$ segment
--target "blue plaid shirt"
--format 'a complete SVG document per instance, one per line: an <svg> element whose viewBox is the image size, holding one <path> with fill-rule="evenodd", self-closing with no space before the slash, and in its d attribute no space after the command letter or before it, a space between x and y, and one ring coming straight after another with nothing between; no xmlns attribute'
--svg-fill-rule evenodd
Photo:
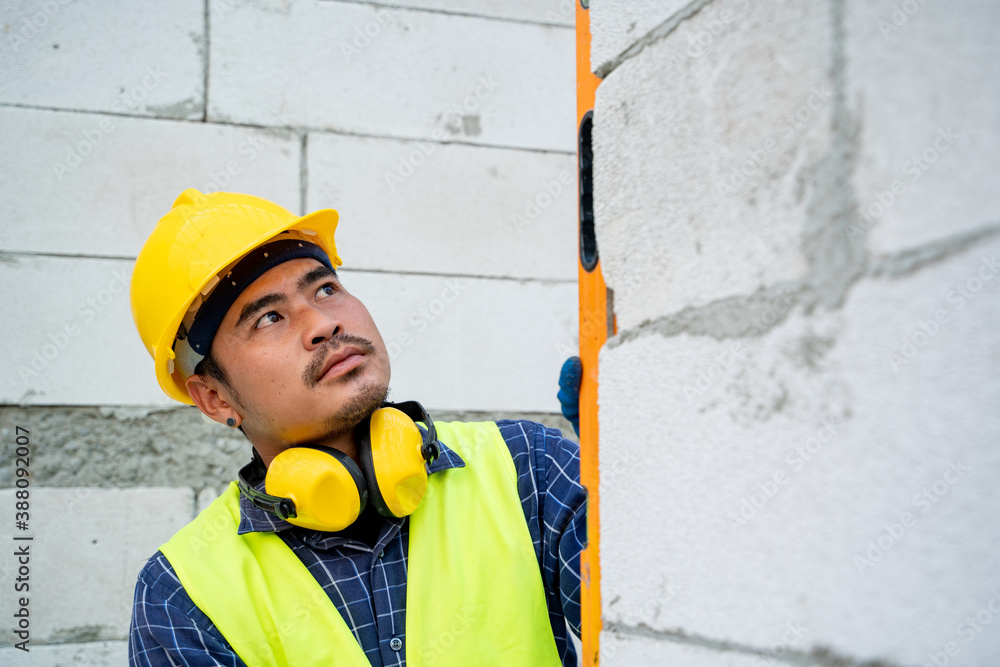
<svg viewBox="0 0 1000 667"><path fill-rule="evenodd" d="M405 666L406 576L409 520L382 520L377 536L373 533L366 542L340 533L319 532L294 526L253 506L240 496L241 520L238 532L276 532L300 558L336 606L374 667ZM518 475L518 492L540 566L550 620L559 654L564 665L576 665L575 649L567 634L567 624L578 637L580 632L580 588L579 555L586 543L586 493L579 481L579 445L563 437L559 431L533 422L504 420L496 422L511 453ZM211 621L190 599L166 558L158 551L142 569L136 586L129 644L130 665L210 665L245 666ZM456 453L445 446L440 456L429 467L430 473L466 465Z"/></svg>

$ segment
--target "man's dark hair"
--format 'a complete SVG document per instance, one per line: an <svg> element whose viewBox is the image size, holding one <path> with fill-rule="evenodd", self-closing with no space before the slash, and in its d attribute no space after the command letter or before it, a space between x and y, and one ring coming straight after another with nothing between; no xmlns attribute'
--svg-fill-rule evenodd
<svg viewBox="0 0 1000 667"><path fill-rule="evenodd" d="M211 346L207 353L194 369L195 374L213 378L228 389L232 394L235 400L242 403L242 399L231 384L225 371L218 361L214 359ZM236 427L249 439L241 425Z"/></svg>
<svg viewBox="0 0 1000 667"><path fill-rule="evenodd" d="M216 380L231 391L233 390L225 371L221 366L214 358L211 347L207 353L194 369L194 374L210 377Z"/></svg>

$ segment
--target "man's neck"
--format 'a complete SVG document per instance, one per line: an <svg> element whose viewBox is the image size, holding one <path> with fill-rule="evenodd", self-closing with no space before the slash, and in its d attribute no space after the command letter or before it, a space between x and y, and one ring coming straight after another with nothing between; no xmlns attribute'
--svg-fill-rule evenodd
<svg viewBox="0 0 1000 667"><path fill-rule="evenodd" d="M359 463L357 446L352 430L337 436L318 439L295 444L302 445L316 445L328 447L341 451L357 463ZM263 461L265 466L269 466L272 460L280 453L293 445L276 438L257 437L253 433L248 433L249 438Z"/></svg>

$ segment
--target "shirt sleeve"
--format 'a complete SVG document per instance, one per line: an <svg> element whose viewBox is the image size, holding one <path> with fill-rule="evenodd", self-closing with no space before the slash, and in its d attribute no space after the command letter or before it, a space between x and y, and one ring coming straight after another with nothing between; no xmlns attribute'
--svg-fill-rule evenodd
<svg viewBox="0 0 1000 667"><path fill-rule="evenodd" d="M147 563L140 574L136 585L129 639L129 663L131 667L149 667L166 665L246 667L244 663L227 643L210 620L191 600L164 555L159 551Z"/></svg>
<svg viewBox="0 0 1000 667"><path fill-rule="evenodd" d="M560 633L558 625L567 625L580 637L580 554L587 542L586 527L586 491L580 481L579 444L564 437L559 430L526 420L503 420L496 422L509 448L517 470L519 495L538 558L557 645L566 641L565 632Z"/></svg>

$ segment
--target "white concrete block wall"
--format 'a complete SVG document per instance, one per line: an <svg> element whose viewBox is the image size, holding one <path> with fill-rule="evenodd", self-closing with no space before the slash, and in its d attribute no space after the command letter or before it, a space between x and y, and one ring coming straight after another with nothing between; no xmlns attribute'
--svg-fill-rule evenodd
<svg viewBox="0 0 1000 667"><path fill-rule="evenodd" d="M255 124L292 124L349 133L435 140L452 139L470 143L568 151L575 150L573 119L573 31L564 28L421 11L376 7L349 2L306 0L294 3L267 0L260 3L241 5L212 23L209 114L209 120Z"/></svg>
<svg viewBox="0 0 1000 667"><path fill-rule="evenodd" d="M955 233L974 232L985 223L1000 223L1000 203L990 180L972 176L1000 171L1000 114L996 114L996 82L1000 80L1000 44L993 38L1000 21L1000 4L986 0L964 0L943 5L921 1L911 13L892 3L858 0L845 3L845 24L848 52L847 91L850 114L856 119L859 135L858 167L852 177L859 207L852 228L870 230L868 244L872 254L887 255L946 239Z"/></svg>
<svg viewBox="0 0 1000 667"><path fill-rule="evenodd" d="M0 7L0 104L190 119L202 118L204 107L205 10L202 0L179 0L168 3L126 0L15 0Z"/></svg>
<svg viewBox="0 0 1000 667"><path fill-rule="evenodd" d="M594 130L596 220L604 275L614 290L618 332L601 353L600 378L603 665L994 665L1000 652L1000 563L996 560L1000 421L995 408L999 398L1000 202L993 184L1000 132L993 108L1000 102L994 36L1000 25L995 3L855 2L844 0L745 3L747 11L716 22L726 4L716 0L658 20L665 29L612 67L598 91ZM735 191L716 192L717 186L757 147L765 151ZM770 150L762 142L800 109L804 128ZM858 225L859 213L880 197L895 197L872 224ZM613 33L632 10L622 7L604 26L595 10L593 34ZM933 149L915 181L906 162ZM821 105L807 97L817 83L824 93Z"/></svg>
<svg viewBox="0 0 1000 667"><path fill-rule="evenodd" d="M808 259L803 245L810 231L810 170L831 148L831 30L828 7L821 3L777 2L757 5L730 19L714 42L695 58L688 56L689 40L709 27L713 14L706 9L684 22L666 39L649 46L640 56L625 62L598 88L595 109L595 215L599 220L598 241L605 278L614 291L618 326L624 330L660 316L797 279L805 273ZM629 101L636 91L643 91L641 109ZM783 55L777 67L771 54L777 51Z"/></svg>
<svg viewBox="0 0 1000 667"><path fill-rule="evenodd" d="M222 189L257 194L295 211L301 204L301 139L290 131L124 117L86 113L69 113L0 107L0 135L7 150L0 153L0 167L5 177L0 183L0 196L8 205L0 221L0 249L46 254L135 257L154 225L184 188L195 187L205 192Z"/></svg>
<svg viewBox="0 0 1000 667"><path fill-rule="evenodd" d="M338 239L345 260L344 279L366 302L391 349L394 399L417 398L439 413L559 413L555 394L560 363L576 346L574 58L574 4L565 0L502 3L491 0L403 0L399 3L301 0L292 3L207 0L166 4L53 0L47 3L13 2L0 7L0 260L1 307L16 315L0 325L0 405L22 405L42 423L48 412L92 405L112 413L136 411L128 420L155 420L158 408L172 405L155 383L150 360L133 329L125 288L136 254L152 227L184 187L257 193L299 213L328 205L341 211ZM170 489L93 490L114 497L108 511L56 518L44 528L69 535L39 562L38 625L32 636L31 664L120 664L136 572L142 560L219 490L202 482ZM56 592L55 587L97 564L58 570L76 552L112 563L92 584L102 591ZM34 480L40 512L47 494L80 493L88 488L50 489L41 477ZM398 171L415 149L427 158L409 174ZM129 526L141 510L156 540ZM0 663L21 664L21 651L0 649ZM141 455L152 460L172 459L152 443ZM89 597L105 610L85 618ZM67 467L80 454L68 440Z"/></svg>
<svg viewBox="0 0 1000 667"><path fill-rule="evenodd" d="M437 10L448 13L501 18L517 21L550 24L573 27L575 19L575 0L385 0L376 0L371 2L356 0L361 3L404 8Z"/></svg>
<svg viewBox="0 0 1000 667"><path fill-rule="evenodd" d="M152 375L149 356L137 335L125 327L132 324L128 294L132 263L128 260L56 257L17 255L0 264L0 274L6 287L0 297L0 305L22 316L0 326L0 336L12 343L0 348L0 358L4 364L2 399L4 403L44 405L166 405L168 401ZM58 305L47 295L59 294Z"/></svg>
<svg viewBox="0 0 1000 667"><path fill-rule="evenodd" d="M456 277L390 274L343 271L345 287L366 303L384 339L392 361L391 393L396 401L419 394L428 409L527 411L559 411L552 391L568 351L576 342L566 334L573 331L578 314L576 286L572 284ZM509 343L513 335L518 342L516 348Z"/></svg>
<svg viewBox="0 0 1000 667"><path fill-rule="evenodd" d="M434 275L496 278L465 329L452 333L464 360L431 382L443 410L489 410L503 405L527 411L558 412L554 391L561 353L575 345L575 244L572 137L572 31L566 27L428 11L387 9L423 26L416 35L369 49L373 53L388 49L393 62L418 62L429 47L441 63L480 57L483 75L502 71L511 88L508 104L527 93L550 95L523 106L521 121L529 149L449 145L450 133L409 141L317 131L285 113L242 118L263 127L242 127L214 118L198 123L0 105L0 135L9 149L0 154L0 191L8 210L0 220L0 249L13 253L3 267L6 282L20 289L5 291L4 301L23 315L18 323L5 323L5 337L25 344L5 346L4 401L34 404L168 404L149 372L149 362L134 333L126 301L105 295L115 274L129 275L131 262L152 226L184 187L245 191L267 197L295 211L330 206L342 211L338 238L349 269L376 271L370 305L374 311L418 313L430 300L407 301L401 283L445 283ZM240 30L281 28L319 36L317 12L329 12L334 25L347 25L354 12L374 12L371 6L341 2L319 3L309 0L276 17L244 4L211 6L212 99L238 114L256 107L226 98L226 89L241 77L260 79L264 73L255 63L226 58L229 49L251 56L259 41ZM351 86L351 113L376 123L368 128L378 136L397 133L397 121L436 111L433 100L419 97L377 122L369 109L383 106L384 82L359 78ZM341 89L329 81L304 90L288 70L317 59L285 51L281 78L266 85L284 104ZM533 48L531 65L513 63L475 42L499 38ZM395 375L402 387L419 390L434 353L408 369L402 356ZM39 294L53 294L67 272L74 276L70 291L73 308L57 308ZM448 88L462 77L453 73L412 76L410 82ZM482 383L483 359L511 359L498 379ZM55 11L46 24L56 31L73 16ZM548 376L526 388L524 377L539 369ZM568 128L561 144L547 139L559 124ZM301 43L278 33L274 45ZM385 64L378 70L390 78L399 68ZM394 337L417 325L398 325Z"/></svg>
<svg viewBox="0 0 1000 667"><path fill-rule="evenodd" d="M29 589L14 596L14 585L20 575L20 564L7 555L0 561L0 583L8 593L0 597L0 611L5 619L11 619L19 606L17 600L22 594L29 600L31 648L45 644L117 640L126 639L131 611L131 591L141 568L152 553L193 516L194 496L190 489L157 488L121 489L30 487L30 505L28 531L15 531L11 520L2 535L11 553L24 546L28 548L27 579ZM14 508L15 490L5 489L0 492L0 502L4 508ZM4 647L15 643L10 624L0 629ZM12 538L28 535L35 539L15 542Z"/></svg>
<svg viewBox="0 0 1000 667"><path fill-rule="evenodd" d="M392 365L392 389L396 399L419 395L429 408L453 411L487 411L558 412L554 388L563 359L575 344L573 335L577 315L576 288L573 283L419 274L355 271L348 268L342 271L346 289L358 295L371 313L389 349ZM150 371L150 360L138 336L134 336L127 290L132 265L128 260L51 257L20 255L0 264L0 276L7 287L0 295L0 307L23 315L0 324L2 339L21 343L0 348L0 396L7 403L47 405L170 405ZM39 294L59 295L59 309L39 298Z"/></svg>
<svg viewBox="0 0 1000 667"><path fill-rule="evenodd" d="M345 223L338 230L338 242L347 269L474 275L569 282L576 279L576 230L565 221L576 217L576 161L573 155L407 141L318 133L310 136L308 170L315 187L308 192L307 209L336 207Z"/></svg>

